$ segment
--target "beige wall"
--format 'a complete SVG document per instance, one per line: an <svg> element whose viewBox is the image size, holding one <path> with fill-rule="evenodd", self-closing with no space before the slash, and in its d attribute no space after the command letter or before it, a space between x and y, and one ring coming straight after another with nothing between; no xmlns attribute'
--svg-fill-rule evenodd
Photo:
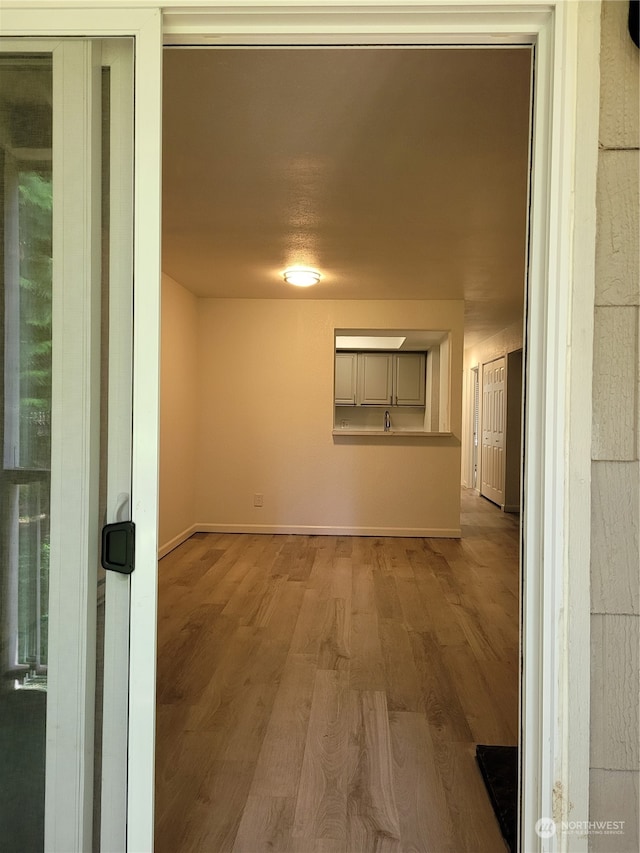
<svg viewBox="0 0 640 853"><path fill-rule="evenodd" d="M590 836L590 851L637 852L640 848L638 824L640 780L639 669L640 627L640 557L638 543L640 470L639 459L638 319L640 302L638 258L639 208L639 53L629 37L626 24L628 3L604 2L602 12L600 138L597 196L596 292L595 309L593 404L591 565L591 735L590 820L625 820L625 836Z"/></svg>
<svg viewBox="0 0 640 853"><path fill-rule="evenodd" d="M466 370L474 366L483 364L508 353L523 348L523 322L521 318L509 326L498 331L490 337L464 350L464 365Z"/></svg>
<svg viewBox="0 0 640 853"><path fill-rule="evenodd" d="M463 309L462 301L372 301L200 299L198 311L200 346L199 420L196 507L198 529L236 529L313 531L392 532L452 535L459 530L460 425ZM424 439L333 437L333 330L340 327L452 329L452 437ZM253 493L264 494L264 507L253 507Z"/></svg>
<svg viewBox="0 0 640 853"><path fill-rule="evenodd" d="M191 528L195 520L195 502L196 438L198 410L197 368L198 364L197 329L197 298L169 277L162 275L162 316L160 462L160 496L159 541L161 554L169 550L172 543L178 544L183 533Z"/></svg>

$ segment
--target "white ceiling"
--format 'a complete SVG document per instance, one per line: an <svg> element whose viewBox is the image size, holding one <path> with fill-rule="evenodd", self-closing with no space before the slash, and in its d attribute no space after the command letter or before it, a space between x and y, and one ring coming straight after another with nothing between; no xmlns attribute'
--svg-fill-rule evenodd
<svg viewBox="0 0 640 853"><path fill-rule="evenodd" d="M464 299L467 343L482 339L521 316L524 277L529 121L530 50L517 48L443 49L372 48L328 49L169 49L165 51L163 270L197 295L215 297L366 299ZM299 264L316 266L324 276L318 286L302 289L283 284L282 269Z"/></svg>

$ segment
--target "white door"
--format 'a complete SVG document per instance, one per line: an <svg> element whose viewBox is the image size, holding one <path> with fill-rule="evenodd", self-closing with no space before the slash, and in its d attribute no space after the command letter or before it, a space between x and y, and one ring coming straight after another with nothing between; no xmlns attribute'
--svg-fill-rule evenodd
<svg viewBox="0 0 640 853"><path fill-rule="evenodd" d="M500 358L483 365L482 406L482 446L481 469L481 494L500 505L504 505L505 455L505 358Z"/></svg>
<svg viewBox="0 0 640 853"><path fill-rule="evenodd" d="M159 13L4 11L0 44L0 185L2 189L2 346L0 514L0 739L0 839L4 850L90 851L101 834L102 850L152 850L157 492L157 404L159 285L159 223L160 32ZM103 523L131 518L136 522L136 575L104 573L100 566L100 531ZM156 73L139 87L145 106L134 144L145 148L146 162L133 176L133 42L138 68L151 65ZM144 237L134 232L133 187L142 198L135 213L148 229ZM129 632L131 611L142 611L137 632ZM57 38L27 40L34 32ZM139 366L132 381L132 360ZM69 38L82 32L93 38Z"/></svg>

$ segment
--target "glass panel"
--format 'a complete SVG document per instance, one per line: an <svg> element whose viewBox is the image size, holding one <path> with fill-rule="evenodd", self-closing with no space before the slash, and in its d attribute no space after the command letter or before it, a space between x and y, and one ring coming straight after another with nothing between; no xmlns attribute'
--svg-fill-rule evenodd
<svg viewBox="0 0 640 853"><path fill-rule="evenodd" d="M44 817L45 720L47 679L48 619L51 384L51 309L52 207L51 156L52 122L52 70L50 57L3 55L0 59L0 298L1 321L0 424L3 463L0 472L0 776L0 836L2 849L32 851L43 850Z"/></svg>
<svg viewBox="0 0 640 853"><path fill-rule="evenodd" d="M36 482L16 486L18 494L19 530L18 553L18 665L29 669L24 677L22 687L46 688L48 621L49 526L48 483Z"/></svg>

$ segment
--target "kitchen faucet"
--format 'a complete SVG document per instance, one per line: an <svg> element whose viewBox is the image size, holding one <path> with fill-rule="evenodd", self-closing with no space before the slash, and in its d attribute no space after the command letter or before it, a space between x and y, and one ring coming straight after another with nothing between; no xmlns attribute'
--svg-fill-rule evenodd
<svg viewBox="0 0 640 853"><path fill-rule="evenodd" d="M384 421L384 431L390 431L391 427L390 413L389 410L385 410Z"/></svg>

